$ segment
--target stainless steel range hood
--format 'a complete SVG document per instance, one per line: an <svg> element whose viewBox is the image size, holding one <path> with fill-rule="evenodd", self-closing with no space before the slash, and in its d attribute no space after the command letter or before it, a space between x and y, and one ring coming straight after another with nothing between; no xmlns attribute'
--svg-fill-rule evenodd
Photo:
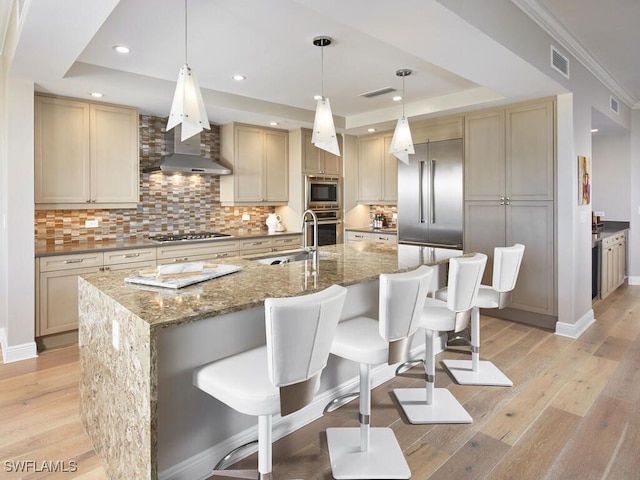
<svg viewBox="0 0 640 480"><path fill-rule="evenodd" d="M167 174L176 173L219 175L227 175L232 173L231 170L209 159L205 158L200 155L200 136L199 134L189 138L185 142L180 141L181 131L181 126L179 125L167 132L165 138L167 153L148 167L143 168L143 172L148 173L158 172Z"/></svg>

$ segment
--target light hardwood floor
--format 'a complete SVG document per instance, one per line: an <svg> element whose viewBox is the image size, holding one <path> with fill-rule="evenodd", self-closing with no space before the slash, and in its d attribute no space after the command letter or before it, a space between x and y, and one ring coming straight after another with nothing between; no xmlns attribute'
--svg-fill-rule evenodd
<svg viewBox="0 0 640 480"><path fill-rule="evenodd" d="M492 360L515 382L512 388L462 386L454 384L440 365L436 372L436 386L449 388L475 419L471 425L416 426L407 424L394 401L391 390L398 386L418 386L423 384L421 370L414 369L373 390L372 426L392 426L408 460L414 479L525 479L640 480L640 287L623 286L606 299L594 305L596 321L577 341L553 333L483 315L481 357ZM78 349L74 346L45 352L36 359L0 366L0 479L104 479L105 474L78 419ZM274 472L278 479L331 480L324 430L331 426L357 425L357 400L274 443ZM8 472L7 467L16 468L18 460L32 460L41 469L46 460L69 468L76 461L77 471L68 473ZM460 350L440 353L438 360L469 356ZM238 463L238 467L254 467L256 459L254 455Z"/></svg>

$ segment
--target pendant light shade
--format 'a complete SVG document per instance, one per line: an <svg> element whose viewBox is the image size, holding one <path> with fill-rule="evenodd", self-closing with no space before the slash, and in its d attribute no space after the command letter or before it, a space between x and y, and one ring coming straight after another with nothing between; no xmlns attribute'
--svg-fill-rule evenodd
<svg viewBox="0 0 640 480"><path fill-rule="evenodd" d="M195 75L187 63L187 0L185 0L185 63L180 69L176 87L166 129L167 131L182 123L181 140L183 141L199 133L204 129L210 129L210 126L198 82Z"/></svg>
<svg viewBox="0 0 640 480"><path fill-rule="evenodd" d="M322 70L321 74L322 90L322 95L317 101L312 138L312 143L318 148L322 149L335 155L340 157L340 152L330 105L329 99L324 96L323 79L323 69L324 65L323 56L323 47L331 44L331 38L324 36L313 38L313 44L322 48Z"/></svg>
<svg viewBox="0 0 640 480"><path fill-rule="evenodd" d="M402 117L398 120L390 146L389 153L393 154L397 159L407 164L409 163L409 154L414 154L415 152L408 120L405 116L404 111L404 99L405 95L404 88L404 78L412 73L412 71L408 69L404 69L396 71L396 75L403 77L403 92L402 96L403 108Z"/></svg>

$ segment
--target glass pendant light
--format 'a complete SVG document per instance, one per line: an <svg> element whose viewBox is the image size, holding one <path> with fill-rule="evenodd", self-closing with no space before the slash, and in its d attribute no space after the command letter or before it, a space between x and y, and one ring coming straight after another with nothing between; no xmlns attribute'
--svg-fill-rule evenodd
<svg viewBox="0 0 640 480"><path fill-rule="evenodd" d="M324 47L331 44L331 38L326 36L321 36L313 39L313 44L321 47L322 54L321 85L321 98L318 97L312 137L312 142L315 146L331 153L340 157L340 152L331 110L329 99L324 96L324 57L323 53Z"/></svg>
<svg viewBox="0 0 640 480"><path fill-rule="evenodd" d="M402 117L398 120L391 143L389 152L405 164L409 164L408 154L414 154L415 152L408 120L405 116L404 108L405 102L405 90L404 79L412 73L412 70L408 69L396 70L396 75L402 77L403 82L402 101Z"/></svg>
<svg viewBox="0 0 640 480"><path fill-rule="evenodd" d="M185 0L185 13L184 17L185 21L185 63L180 69L176 87L166 129L168 131L182 123L181 136L181 142L199 133L204 129L211 129L207 116L206 110L196 76L188 65L187 58L187 0Z"/></svg>

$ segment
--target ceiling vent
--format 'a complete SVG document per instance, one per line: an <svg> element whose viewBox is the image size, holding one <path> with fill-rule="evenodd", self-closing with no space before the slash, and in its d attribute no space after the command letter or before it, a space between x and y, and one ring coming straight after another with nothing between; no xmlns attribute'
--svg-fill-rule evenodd
<svg viewBox="0 0 640 480"><path fill-rule="evenodd" d="M619 104L617 100L612 97L610 97L610 108L614 113L619 114Z"/></svg>
<svg viewBox="0 0 640 480"><path fill-rule="evenodd" d="M560 73L568 79L569 79L569 59L563 55L553 46L551 46L551 67Z"/></svg>
<svg viewBox="0 0 640 480"><path fill-rule="evenodd" d="M370 98L396 91L394 88L390 87L383 87L383 88L360 94L359 96L363 97Z"/></svg>

